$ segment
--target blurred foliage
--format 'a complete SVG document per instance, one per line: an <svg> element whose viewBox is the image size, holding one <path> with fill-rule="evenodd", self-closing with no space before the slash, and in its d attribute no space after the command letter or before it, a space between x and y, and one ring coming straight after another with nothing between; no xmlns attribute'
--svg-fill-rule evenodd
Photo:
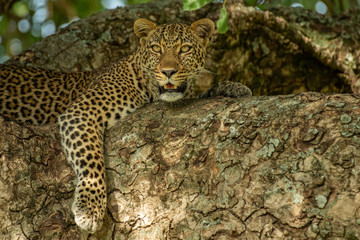
<svg viewBox="0 0 360 240"><path fill-rule="evenodd" d="M202 7L208 3L213 1L211 0L183 0L183 7L184 11L189 11L198 9Z"/></svg>
<svg viewBox="0 0 360 240"><path fill-rule="evenodd" d="M150 2L155 0L96 0L92 1L84 0L18 0L12 6L9 11L5 11L4 15L0 16L0 63L5 61L10 57L19 53L26 49L40 39L54 33L59 29L67 25L72 21L87 17L94 13L107 9L134 4ZM316 11L325 14L335 15L349 10L349 9L359 5L360 0L263 0L243 0L247 5L256 7L257 9L264 10L273 7L285 6L302 7ZM220 17L217 23L218 30L222 33L226 32L228 28L227 23L228 19L228 15L224 6L226 2L219 0L183 0L184 4L184 10L194 10L200 8L210 2L223 2L224 4L220 10Z"/></svg>
<svg viewBox="0 0 360 240"><path fill-rule="evenodd" d="M122 1L126 4L124 5L138 4L145 3L153 1L154 0L129 0L125 1L127 0Z"/></svg>
<svg viewBox="0 0 360 240"><path fill-rule="evenodd" d="M132 4L145 3L154 0L96 0L92 1L84 0L17 0L12 6L9 11L5 11L5 14L0 16L0 63L4 62L10 57L18 54L40 39L54 33L59 29L78 19L85 18L97 12L104 10Z"/></svg>

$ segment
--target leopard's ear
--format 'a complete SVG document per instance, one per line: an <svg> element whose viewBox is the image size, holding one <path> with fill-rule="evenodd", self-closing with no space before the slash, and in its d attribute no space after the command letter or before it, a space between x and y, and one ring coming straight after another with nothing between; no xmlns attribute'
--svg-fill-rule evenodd
<svg viewBox="0 0 360 240"><path fill-rule="evenodd" d="M199 38L203 40L203 45L205 46L208 44L209 40L213 33L215 28L215 26L212 20L205 18L204 18L193 23L190 27L196 33Z"/></svg>
<svg viewBox="0 0 360 240"><path fill-rule="evenodd" d="M134 30L135 34L139 37L140 41L141 46L142 45L145 43L144 38L148 36L149 32L154 29L155 29L156 25L156 24L146 19L139 19L135 21L134 26Z"/></svg>

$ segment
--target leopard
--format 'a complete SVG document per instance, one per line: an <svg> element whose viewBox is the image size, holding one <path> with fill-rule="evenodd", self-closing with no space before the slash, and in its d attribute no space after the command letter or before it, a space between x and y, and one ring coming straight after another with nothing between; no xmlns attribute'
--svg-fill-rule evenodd
<svg viewBox="0 0 360 240"><path fill-rule="evenodd" d="M106 173L103 144L104 140L104 133L118 122L144 105L157 101L172 103L191 98L202 97L225 96L238 98L252 95L251 90L240 83L227 81L216 83L205 92L199 93L196 89L196 82L203 76L208 76L209 71L204 68L205 63L206 49L215 28L214 22L207 18L196 21L190 25L179 23L174 23L158 25L150 20L142 18L134 22L134 32L139 40L138 46L132 53L109 64L94 72L65 73L37 68L15 66L11 65L0 65L0 115L8 119L13 119L20 123L38 125L57 123L61 138L61 142L66 158L75 172L77 179L72 210L76 224L83 230L91 234L96 232L102 227L107 205L107 190L105 178Z"/></svg>

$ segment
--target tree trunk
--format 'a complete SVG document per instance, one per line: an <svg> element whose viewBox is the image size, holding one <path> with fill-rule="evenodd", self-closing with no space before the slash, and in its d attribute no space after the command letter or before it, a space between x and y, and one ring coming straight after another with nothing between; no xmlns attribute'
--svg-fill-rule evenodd
<svg viewBox="0 0 360 240"><path fill-rule="evenodd" d="M0 239L272 239L360 239L360 191L359 187L360 159L360 97L354 94L336 94L328 95L309 92L283 96L253 97L239 100L224 98L188 100L178 104L155 103L146 106L120 122L105 135L105 147L109 203L103 228L94 235L88 236L77 228L70 210L75 186L75 175L67 163L61 148L57 125L37 127L17 124L0 118ZM329 40L322 32L324 23L313 24L311 14L295 10L296 16L302 15L309 24L297 24L298 19L285 10L275 10L271 13L255 11L234 2L227 5L230 15L230 31L224 35L216 34L209 49L208 67L219 75L219 79L230 79L247 83L256 94L288 93L309 90L332 92L357 91L359 48L348 48L352 44L358 44L358 36L353 37L350 44L340 35ZM136 18L145 17L158 22L190 22L203 17L217 18L220 4L211 4L196 12L182 13L179 2L166 2L106 11L72 24L58 34L45 39L23 54L13 59L8 63L34 63L41 67L69 71L95 69L134 48L137 41L132 32L132 23ZM306 38L305 32L311 30L314 37ZM334 46L336 41L342 44Z"/></svg>
<svg viewBox="0 0 360 240"><path fill-rule="evenodd" d="M105 146L109 201L107 214L103 228L89 239L247 239L322 239L360 237L360 192L359 187L360 155L360 99L354 95L324 95L317 93L305 93L289 96L255 97L238 100L222 98L185 101L181 104L174 106L162 103L150 104L120 122L107 133ZM1 211L2 239L79 239L81 234L74 222L70 210L74 188L74 175L62 152L56 126L37 127L29 126L20 126L15 123L2 121L1 126Z"/></svg>

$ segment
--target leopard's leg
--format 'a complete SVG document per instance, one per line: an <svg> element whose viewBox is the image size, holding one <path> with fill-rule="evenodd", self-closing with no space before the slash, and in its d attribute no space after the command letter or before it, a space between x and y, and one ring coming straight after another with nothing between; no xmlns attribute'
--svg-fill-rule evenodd
<svg viewBox="0 0 360 240"><path fill-rule="evenodd" d="M58 119L62 139L62 143L67 159L71 164L76 173L78 180L76 187L72 210L75 216L75 221L80 228L89 232L93 233L101 228L106 209L106 200L107 202L105 175L105 171L103 151L103 136L104 128L100 126L96 118L87 111L83 111L82 103L77 103L69 109L63 114Z"/></svg>
<svg viewBox="0 0 360 240"><path fill-rule="evenodd" d="M230 97L235 98L247 97L252 95L252 91L246 86L238 82L224 81L223 81L216 84L207 91L200 96L202 98L218 96Z"/></svg>
<svg viewBox="0 0 360 240"><path fill-rule="evenodd" d="M103 149L103 138L105 130L113 126L116 122L150 101L152 98L151 94L145 91L141 91L136 81L124 81L120 79L113 78L111 74L104 73L100 82L83 95L68 109L58 118L63 147L67 158L75 171L78 179L72 209L75 216L75 221L80 228L89 232L93 233L101 228L106 209L107 200L105 176L105 169Z"/></svg>

